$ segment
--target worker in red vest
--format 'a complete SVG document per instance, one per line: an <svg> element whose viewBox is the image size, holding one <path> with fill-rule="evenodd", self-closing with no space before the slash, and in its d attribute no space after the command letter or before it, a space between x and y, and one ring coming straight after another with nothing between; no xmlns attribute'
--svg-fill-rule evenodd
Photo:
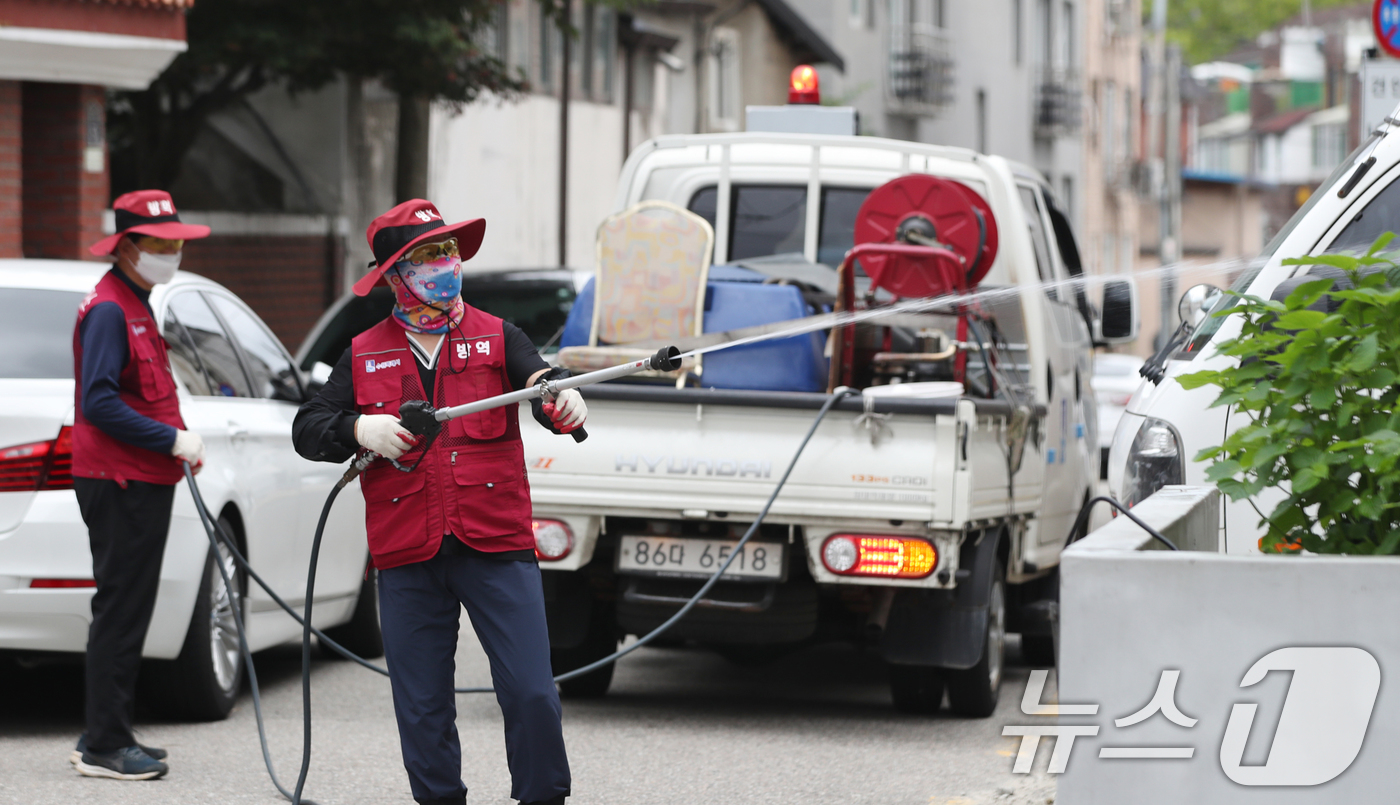
<svg viewBox="0 0 1400 805"><path fill-rule="evenodd" d="M378 579L381 626L405 765L416 802L463 805L465 799L453 688L460 610L464 605L489 660L497 698L503 713L513 798L528 803L562 805L571 784L560 719L561 709L552 674L541 577L534 549L530 495L516 405L450 420L436 438L414 437L397 420L401 403L419 399L443 408L494 396L568 373L550 369L526 335L515 326L464 303L460 296L462 262L476 254L484 233L484 219L447 225L431 202L412 199L373 220L366 235L377 263L353 288L362 297L378 284L388 284L396 298L391 316L353 339L318 396L301 408L293 424L293 439L299 453L308 459L343 462L363 448L412 469L406 473L379 459L361 475L369 548ZM555 433L568 433L583 425L587 410L579 393L569 389L549 406L536 401L534 418Z"/></svg>
<svg viewBox="0 0 1400 805"><path fill-rule="evenodd" d="M165 750L137 745L132 730L134 694L142 648L154 608L176 484L182 480L181 460L198 469L205 453L202 438L184 428L166 347L148 299L153 286L170 281L179 267L184 241L209 236L209 227L181 223L169 194L156 189L123 194L113 204L116 233L89 247L92 255L115 258L115 265L80 304L74 334L75 413L72 434L72 470L75 491L89 535L96 585L86 655L86 729L70 759L82 775L127 780L151 780L168 772Z"/></svg>

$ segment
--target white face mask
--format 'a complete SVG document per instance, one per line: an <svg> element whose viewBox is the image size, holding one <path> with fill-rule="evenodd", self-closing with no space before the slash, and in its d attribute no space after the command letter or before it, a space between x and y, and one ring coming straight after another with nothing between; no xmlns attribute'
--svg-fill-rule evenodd
<svg viewBox="0 0 1400 805"><path fill-rule="evenodd" d="M174 276L180 265L182 253L178 252L169 255L151 253L140 250L138 258L134 265L134 269L145 281L154 285L169 282Z"/></svg>

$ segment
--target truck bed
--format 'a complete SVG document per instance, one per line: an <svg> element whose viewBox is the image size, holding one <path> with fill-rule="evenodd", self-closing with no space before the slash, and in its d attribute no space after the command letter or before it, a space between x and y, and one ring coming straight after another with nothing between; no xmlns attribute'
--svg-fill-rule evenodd
<svg viewBox="0 0 1400 805"><path fill-rule="evenodd" d="M557 565L562 569L587 563L603 516L716 520L747 524L759 512L827 398L827 394L686 389L642 384L602 384L582 389L589 406L588 440L577 444L535 428L524 428L525 452L536 516L567 520L579 540L580 550ZM876 398L869 419L861 396L840 401L817 431L765 522L805 527L810 536L840 528L960 532L970 523L1034 511L1039 501L1028 497L1008 506L1007 467L1000 435L1011 408L1000 400Z"/></svg>

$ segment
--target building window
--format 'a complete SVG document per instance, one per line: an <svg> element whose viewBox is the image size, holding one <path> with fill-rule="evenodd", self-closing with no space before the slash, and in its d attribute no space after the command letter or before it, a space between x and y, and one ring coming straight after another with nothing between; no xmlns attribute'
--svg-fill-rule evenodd
<svg viewBox="0 0 1400 805"><path fill-rule="evenodd" d="M528 79L530 74L529 17L530 10L523 0L515 0L510 4L507 16L510 38L507 50L507 63L521 76Z"/></svg>
<svg viewBox="0 0 1400 805"><path fill-rule="evenodd" d="M1122 120L1118 127L1119 146L1118 151L1120 158L1127 163L1131 161L1136 157L1133 141L1133 127L1136 110L1132 89L1126 86L1123 91L1123 109Z"/></svg>
<svg viewBox="0 0 1400 805"><path fill-rule="evenodd" d="M1012 0L1013 51L1014 63L1018 66L1022 64L1023 58L1023 37L1024 33L1023 8L1024 0Z"/></svg>
<svg viewBox="0 0 1400 805"><path fill-rule="evenodd" d="M714 31L711 39L708 74L710 119L713 128L726 131L736 131L740 129L741 122L739 46L738 32L728 28L719 28Z"/></svg>
<svg viewBox="0 0 1400 805"><path fill-rule="evenodd" d="M592 68L593 44L596 34L596 7L590 3L576 4L571 3L572 21L578 35L571 49L571 69L573 73L573 87L578 93L578 98L586 100L592 97L594 76Z"/></svg>
<svg viewBox="0 0 1400 805"><path fill-rule="evenodd" d="M1101 135L1103 166L1105 177L1112 177L1116 169L1118 157L1117 148L1118 148L1119 128L1117 121L1118 101L1116 84L1111 80L1107 80L1103 83L1101 100L1102 130Z"/></svg>
<svg viewBox="0 0 1400 805"><path fill-rule="evenodd" d="M1343 123L1313 125L1312 130L1312 167L1324 171L1330 171L1346 157L1346 129Z"/></svg>
<svg viewBox="0 0 1400 805"><path fill-rule="evenodd" d="M1037 66L1044 68L1050 67L1053 54L1053 33L1052 4L1051 0L1036 0L1037 4L1036 24L1037 28L1035 62Z"/></svg>
<svg viewBox="0 0 1400 805"><path fill-rule="evenodd" d="M978 152L985 154L989 152L988 142L986 90L979 88L976 92L976 117Z"/></svg>
<svg viewBox="0 0 1400 805"><path fill-rule="evenodd" d="M851 28L859 30L867 30L874 28L874 0L849 0L849 21Z"/></svg>
<svg viewBox="0 0 1400 805"><path fill-rule="evenodd" d="M593 10L592 75L593 100L602 103L611 103L613 98L614 75L616 71L616 17L613 10L605 6L589 6Z"/></svg>
<svg viewBox="0 0 1400 805"><path fill-rule="evenodd" d="M536 85L539 90L547 93L552 92L556 83L554 75L556 59L554 50L559 46L559 34L555 21L541 10L538 10L538 49Z"/></svg>
<svg viewBox="0 0 1400 805"><path fill-rule="evenodd" d="M1060 66L1070 69L1074 68L1076 59L1074 34L1075 30L1074 15L1074 6L1072 2L1064 2L1062 8L1062 22L1059 33L1060 54L1059 52Z"/></svg>

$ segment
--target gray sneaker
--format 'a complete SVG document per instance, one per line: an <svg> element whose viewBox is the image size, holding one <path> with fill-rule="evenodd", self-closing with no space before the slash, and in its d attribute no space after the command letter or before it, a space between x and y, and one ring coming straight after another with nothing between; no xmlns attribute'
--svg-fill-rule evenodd
<svg viewBox="0 0 1400 805"><path fill-rule="evenodd" d="M168 773L168 766L164 763L154 759L147 754L138 746L133 745L107 753L84 752L74 768L84 776L134 781L155 779Z"/></svg>
<svg viewBox="0 0 1400 805"><path fill-rule="evenodd" d="M69 757L70 763L75 765L81 761L82 754L87 751L86 740L86 733L83 733L78 740L75 749L71 752ZM144 752L153 759L163 761L168 755L167 751L162 748L146 746L138 743L137 746Z"/></svg>

